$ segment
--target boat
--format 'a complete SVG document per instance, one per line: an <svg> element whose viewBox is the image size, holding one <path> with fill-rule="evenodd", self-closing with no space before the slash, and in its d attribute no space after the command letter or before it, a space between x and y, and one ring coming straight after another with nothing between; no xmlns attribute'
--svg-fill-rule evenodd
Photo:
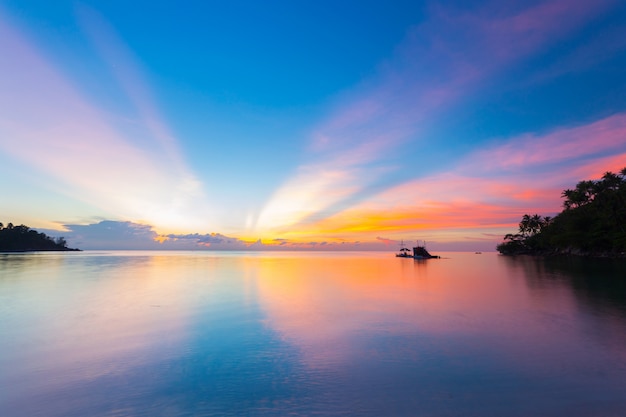
<svg viewBox="0 0 626 417"><path fill-rule="evenodd" d="M421 246L418 240L417 246L413 247L412 251L404 246L403 241L401 244L401 248L395 257L418 259L437 259L441 256L431 255L426 249L425 241Z"/></svg>
<svg viewBox="0 0 626 417"><path fill-rule="evenodd" d="M410 249L406 247L405 246L403 240L401 243L401 247L399 251L400 252L396 254L396 257L408 258L412 258L413 256Z"/></svg>

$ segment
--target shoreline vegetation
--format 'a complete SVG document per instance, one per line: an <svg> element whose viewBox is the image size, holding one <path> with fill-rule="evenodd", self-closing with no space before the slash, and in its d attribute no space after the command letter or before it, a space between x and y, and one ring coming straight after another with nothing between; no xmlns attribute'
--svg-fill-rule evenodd
<svg viewBox="0 0 626 417"><path fill-rule="evenodd" d="M45 251L81 251L78 249L68 248L66 240L62 237L54 239L43 233L38 232L24 225L15 226L9 222L6 227L0 222L0 252L22 252Z"/></svg>
<svg viewBox="0 0 626 417"><path fill-rule="evenodd" d="M566 255L613 258L626 258L626 167L618 173L606 172L601 179L580 181L574 189L565 189L561 195L564 199L563 211L554 217L525 214L519 224L518 234L506 234L503 242L495 247L502 255Z"/></svg>

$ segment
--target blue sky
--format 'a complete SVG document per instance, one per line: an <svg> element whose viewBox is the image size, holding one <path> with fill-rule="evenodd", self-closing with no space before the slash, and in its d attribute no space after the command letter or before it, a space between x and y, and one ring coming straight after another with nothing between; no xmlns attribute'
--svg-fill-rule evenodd
<svg viewBox="0 0 626 417"><path fill-rule="evenodd" d="M209 2L196 3L150 2L3 1L0 5L0 115L0 178L5 197L0 203L1 219L64 234L70 242L85 247L132 248L246 248L251 246L301 248L380 248L400 240L427 239L446 249L492 249L504 234L513 230L524 212L552 215L560 210L560 191L586 179L626 167L626 5L618 1L543 0L539 1L409 2Z"/></svg>

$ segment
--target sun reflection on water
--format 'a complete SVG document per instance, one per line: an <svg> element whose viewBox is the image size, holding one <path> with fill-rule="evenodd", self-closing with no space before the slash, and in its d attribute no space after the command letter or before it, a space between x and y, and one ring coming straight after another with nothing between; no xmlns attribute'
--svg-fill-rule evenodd
<svg viewBox="0 0 626 417"><path fill-rule="evenodd" d="M626 376L623 328L626 324L626 295L617 270L593 269L618 286L596 285L581 265L567 266L531 259L457 253L444 254L442 259L423 261L395 258L387 253L347 253L88 252L73 254L0 255L0 384L3 388L0 414L15 416L38 415L63 416L161 413L210 415L329 414L394 415L436 414L445 408L455 415L467 409L479 410L473 415L501 415L515 407L519 415L538 415L550 410L614 410L613 405L624 406L625 391L620 383ZM489 401L495 394L501 401L496 405Z"/></svg>

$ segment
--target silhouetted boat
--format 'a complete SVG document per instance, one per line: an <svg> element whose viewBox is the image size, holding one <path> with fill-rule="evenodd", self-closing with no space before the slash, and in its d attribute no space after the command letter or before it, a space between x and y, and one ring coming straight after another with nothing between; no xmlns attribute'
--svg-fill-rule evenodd
<svg viewBox="0 0 626 417"><path fill-rule="evenodd" d="M399 251L396 255L396 257L411 258L412 256L411 251L409 248L405 247L405 245L403 241L401 241L401 247Z"/></svg>
<svg viewBox="0 0 626 417"><path fill-rule="evenodd" d="M432 255L427 251L425 247L425 243L421 246L418 241L416 248L414 246L412 251L405 247L402 241L400 251L396 255L396 257L418 259L430 259L441 258L438 256Z"/></svg>

